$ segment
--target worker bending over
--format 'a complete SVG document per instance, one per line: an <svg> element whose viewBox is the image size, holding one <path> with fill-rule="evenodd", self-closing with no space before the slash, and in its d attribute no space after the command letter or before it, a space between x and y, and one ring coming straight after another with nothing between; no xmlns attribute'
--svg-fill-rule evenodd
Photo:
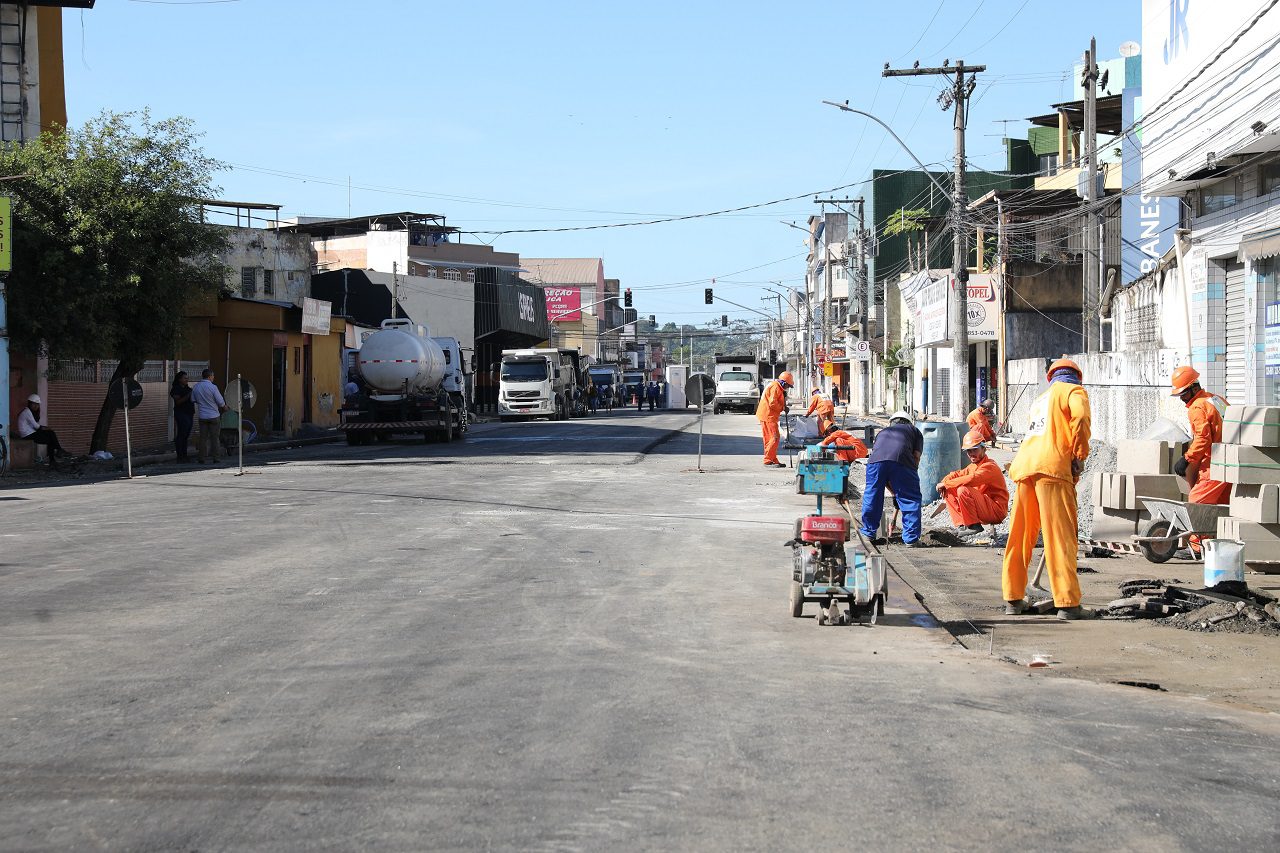
<svg viewBox="0 0 1280 853"><path fill-rule="evenodd" d="M998 524L1008 516L1009 494L1003 473L995 462L988 456L981 434L973 429L963 438L962 447L971 464L946 476L937 488L949 511L953 525L980 533L984 524Z"/></svg>
<svg viewBox="0 0 1280 853"><path fill-rule="evenodd" d="M1184 454L1174 465L1175 473L1187 480L1190 490L1188 502L1200 504L1226 504L1230 498L1230 484L1209 479L1210 455L1212 445L1221 442L1223 429L1222 413L1226 405L1225 399L1203 389L1199 381L1200 375L1192 366L1183 366L1176 369L1172 376L1172 396L1178 396L1186 406L1192 438Z"/></svg>
<svg viewBox="0 0 1280 853"><path fill-rule="evenodd" d="M834 452L837 459L850 463L868 456L868 451L864 442L845 430L839 429L833 424L823 433L824 437L821 443L822 447L833 446L837 448Z"/></svg>
<svg viewBox="0 0 1280 853"><path fill-rule="evenodd" d="M967 417L967 422L970 432L977 432L982 442L995 443L995 432L991 419L995 403L989 399L984 399L979 406L969 413Z"/></svg>
<svg viewBox="0 0 1280 853"><path fill-rule="evenodd" d="M787 467L778 460L777 454L780 438L778 418L786 407L786 391L794 385L794 377L789 371L785 371L774 380L770 381L764 390L757 408L756 415L761 424L763 441L763 464L767 467Z"/></svg>
<svg viewBox="0 0 1280 853"><path fill-rule="evenodd" d="M830 399L823 396L819 388L814 387L811 392L811 402L805 414L806 417L817 414L817 434L821 436L825 435L828 429L835 424L834 413L834 404Z"/></svg>
<svg viewBox="0 0 1280 853"><path fill-rule="evenodd" d="M1089 452L1091 414L1088 396L1082 385L1082 370L1070 359L1059 359L1051 365L1046 375L1051 385L1032 403L1028 429L1008 473L1016 485L1012 518L1003 564L1002 584L1006 615L1016 615L1030 608L1025 599L1027 572L1038 537L1043 528L1045 564L1060 620L1091 618L1094 613L1080 606L1081 597L1077 575L1078 536L1075 486Z"/></svg>
<svg viewBox="0 0 1280 853"><path fill-rule="evenodd" d="M884 491L886 486L891 488L902 515L904 544L918 547L921 530L921 495L918 467L923 449L923 435L912 423L910 415L903 410L890 415L890 425L877 434L868 460L863 501L861 529L863 535L882 545L884 540L876 539L883 513Z"/></svg>

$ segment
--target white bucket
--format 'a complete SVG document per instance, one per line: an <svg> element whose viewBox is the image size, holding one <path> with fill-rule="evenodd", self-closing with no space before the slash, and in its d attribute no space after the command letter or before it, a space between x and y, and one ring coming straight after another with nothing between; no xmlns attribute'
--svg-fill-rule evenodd
<svg viewBox="0 0 1280 853"><path fill-rule="evenodd" d="M1244 582L1244 554L1245 542L1228 539L1208 539L1201 542L1204 552L1204 587L1209 588L1228 581Z"/></svg>

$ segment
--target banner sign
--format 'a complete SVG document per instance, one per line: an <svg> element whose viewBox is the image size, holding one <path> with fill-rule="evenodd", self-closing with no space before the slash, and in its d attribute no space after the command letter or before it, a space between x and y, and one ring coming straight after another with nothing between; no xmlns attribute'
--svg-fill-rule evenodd
<svg viewBox="0 0 1280 853"><path fill-rule="evenodd" d="M310 298L303 298L303 310L301 326L301 332L320 335L328 335L330 331L331 305L329 301Z"/></svg>
<svg viewBox="0 0 1280 853"><path fill-rule="evenodd" d="M919 314L917 345L924 347L950 344L949 311L949 292L952 280L949 276L927 283L916 295Z"/></svg>
<svg viewBox="0 0 1280 853"><path fill-rule="evenodd" d="M577 321L581 319L581 289L574 287L545 287L547 317L548 321Z"/></svg>
<svg viewBox="0 0 1280 853"><path fill-rule="evenodd" d="M966 301L968 337L970 342L986 340L996 341L998 334L998 314L992 277L988 274L975 274L970 276L966 293Z"/></svg>

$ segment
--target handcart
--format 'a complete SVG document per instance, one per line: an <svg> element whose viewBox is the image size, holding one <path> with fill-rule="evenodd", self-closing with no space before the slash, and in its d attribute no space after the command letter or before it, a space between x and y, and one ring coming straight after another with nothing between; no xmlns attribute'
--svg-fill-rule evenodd
<svg viewBox="0 0 1280 853"><path fill-rule="evenodd" d="M819 602L818 625L841 625L865 620L873 625L883 613L887 592L887 566L883 555L866 553L859 547L862 539L853 537L850 517L843 513L828 515L823 512L823 498L842 499L848 494L849 464L835 457L835 450L852 448L809 446L799 456L796 478L798 493L816 496L816 512L796 520L793 538L784 544L793 550L792 578L789 603L792 617L801 617L805 602Z"/></svg>
<svg viewBox="0 0 1280 853"><path fill-rule="evenodd" d="M1221 504L1197 504L1174 500L1139 496L1138 500L1144 505L1151 518L1142 525L1141 532L1132 537L1148 560L1154 563L1165 563L1180 550L1187 547L1191 536L1212 538L1216 536L1218 518L1228 514L1230 506Z"/></svg>

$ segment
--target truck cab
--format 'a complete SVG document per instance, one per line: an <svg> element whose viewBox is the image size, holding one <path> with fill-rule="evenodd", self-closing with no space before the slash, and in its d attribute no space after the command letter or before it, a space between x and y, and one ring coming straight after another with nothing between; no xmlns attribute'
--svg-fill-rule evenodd
<svg viewBox="0 0 1280 853"><path fill-rule="evenodd" d="M716 356L713 376L716 383L715 397L713 403L713 414L719 414L725 411L738 411L753 413L760 402L760 374L758 362L754 355L745 356Z"/></svg>
<svg viewBox="0 0 1280 853"><path fill-rule="evenodd" d="M542 417L554 420L569 419L571 402L570 397L573 381L571 364L563 363L559 349L527 349L523 350L503 350L500 367L498 408L500 420L505 421Z"/></svg>

